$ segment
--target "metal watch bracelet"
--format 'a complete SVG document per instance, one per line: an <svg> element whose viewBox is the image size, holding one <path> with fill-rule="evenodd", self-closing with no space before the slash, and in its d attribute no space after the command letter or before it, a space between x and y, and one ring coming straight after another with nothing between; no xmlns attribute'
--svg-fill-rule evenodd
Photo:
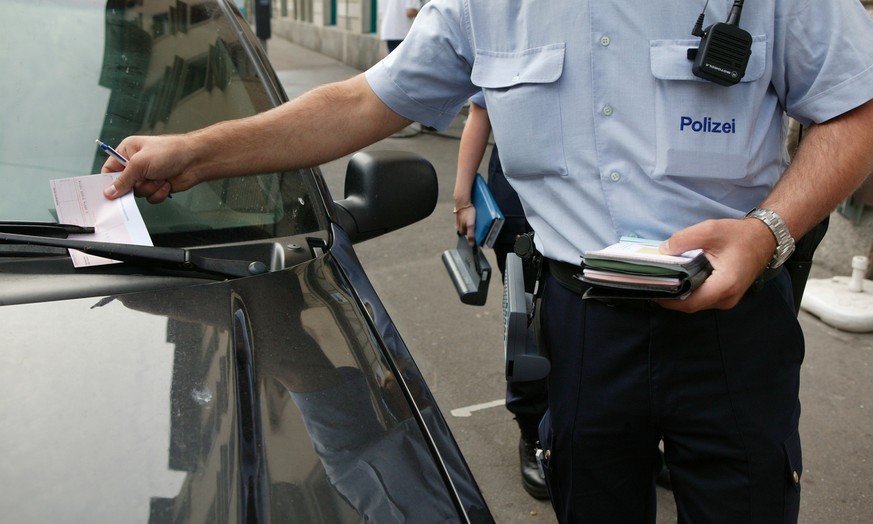
<svg viewBox="0 0 873 524"><path fill-rule="evenodd" d="M780 267L791 255L795 248L795 242L783 220L779 214L772 210L761 208L754 208L745 215L748 218L755 218L762 221L770 230L776 239L777 245L774 254L767 267L769 269L774 269Z"/></svg>

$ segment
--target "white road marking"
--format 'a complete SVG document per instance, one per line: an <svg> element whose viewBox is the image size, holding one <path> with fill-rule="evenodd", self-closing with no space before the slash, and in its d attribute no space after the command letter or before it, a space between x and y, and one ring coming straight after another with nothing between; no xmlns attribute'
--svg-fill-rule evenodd
<svg viewBox="0 0 873 524"><path fill-rule="evenodd" d="M470 417L474 411L477 411L505 405L505 398L493 401L455 409L451 411L451 414L456 417Z"/></svg>

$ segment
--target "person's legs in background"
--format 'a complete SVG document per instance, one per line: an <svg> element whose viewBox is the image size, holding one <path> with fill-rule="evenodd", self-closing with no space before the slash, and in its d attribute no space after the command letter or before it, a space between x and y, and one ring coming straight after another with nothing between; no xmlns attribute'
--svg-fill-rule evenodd
<svg viewBox="0 0 873 524"><path fill-rule="evenodd" d="M545 379L528 382L507 382L506 403L507 409L513 413L520 430L519 449L520 472L524 489L535 498L544 500L549 498L544 477L536 459L536 453L538 438L538 427L546 408L547 400Z"/></svg>
<svg viewBox="0 0 873 524"><path fill-rule="evenodd" d="M506 395L506 407L514 416L520 430L519 449L520 473L524 489L533 497L544 500L549 498L544 477L536 459L536 453L538 438L538 426L547 408L547 400L546 379L526 382L507 382ZM501 276L504 274L506 254L512 252L513 244L505 243L495 243L494 250ZM532 292L536 276L535 272L525 267L525 291Z"/></svg>
<svg viewBox="0 0 873 524"><path fill-rule="evenodd" d="M396 47L403 41L401 40L385 40L386 44L388 53L389 53L393 52Z"/></svg>

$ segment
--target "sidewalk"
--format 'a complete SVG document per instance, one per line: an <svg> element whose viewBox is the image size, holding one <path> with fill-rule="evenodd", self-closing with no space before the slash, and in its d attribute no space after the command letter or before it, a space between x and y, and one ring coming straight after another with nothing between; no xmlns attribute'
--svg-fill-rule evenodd
<svg viewBox="0 0 873 524"><path fill-rule="evenodd" d="M502 399L502 317L499 283L491 285L489 303L483 308L460 305L438 257L452 242L453 221L451 198L459 134L463 121L461 117L443 134L424 133L410 138L384 140L370 149L401 149L418 153L432 161L439 175L440 195L436 211L428 219L399 231L355 246L363 265L429 383L499 524L554 521L549 504L533 500L522 491L518 478L517 433L510 415L502 408L484 410L464 419L451 414L452 409ZM803 311L799 317L808 341L801 379L801 436L804 446L801 523L873 523L873 334L855 334L834 330ZM360 71L275 37L268 42L268 53L290 98L323 83L349 78ZM335 198L341 198L346 157L321 167ZM659 523L676 522L670 493L658 489ZM830 277L814 270L813 278Z"/></svg>

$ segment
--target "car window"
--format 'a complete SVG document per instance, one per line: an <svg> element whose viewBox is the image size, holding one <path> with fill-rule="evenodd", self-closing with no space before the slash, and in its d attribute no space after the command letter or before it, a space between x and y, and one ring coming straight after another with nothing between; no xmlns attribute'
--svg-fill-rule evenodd
<svg viewBox="0 0 873 524"><path fill-rule="evenodd" d="M256 55L240 35L238 27L214 2L82 0L9 0L4 3L0 26L0 171L5 191L0 198L0 220L56 220L48 180L97 173L107 157L96 146L97 139L113 146L132 134L153 135L191 131L223 120L249 116L268 109L281 101L280 95L266 82L256 63ZM229 179L202 184L156 206L137 199L155 245L196 245L307 233L324 227L323 209L315 209L314 187L310 170Z"/></svg>

